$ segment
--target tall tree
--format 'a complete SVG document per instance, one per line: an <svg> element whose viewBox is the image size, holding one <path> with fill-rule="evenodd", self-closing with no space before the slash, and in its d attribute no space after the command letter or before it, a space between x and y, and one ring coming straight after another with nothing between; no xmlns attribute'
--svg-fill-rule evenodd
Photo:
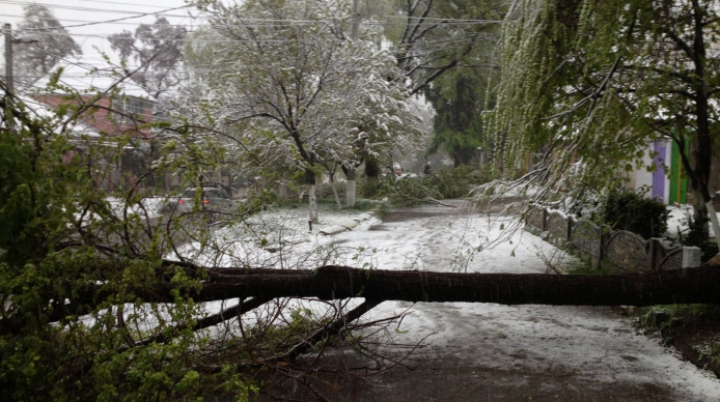
<svg viewBox="0 0 720 402"><path fill-rule="evenodd" d="M460 75L456 80L454 87L450 88L434 85L432 89L426 91L428 100L432 103L437 113L434 120L434 137L427 152L433 153L442 147L453 159L455 166L471 164L478 147L488 146L488 142L483 134L482 113L485 106L484 95L488 84L480 83L478 79L472 76L468 77Z"/></svg>
<svg viewBox="0 0 720 402"><path fill-rule="evenodd" d="M514 4L505 27L503 45L502 78L498 92L498 105L493 121L493 131L500 136L508 135L503 159L507 168L520 168L535 154L533 175L550 185L568 177L572 165L583 167L572 174L578 182L577 189L581 190L591 183L608 188L623 179L622 170L638 165L648 142L657 139L669 139L677 145L695 197L697 219L707 219L708 211L716 233L720 232L708 185L719 115L715 105L720 99L720 74L716 44L720 38L719 1L678 0L628 1L554 0L541 3L519 0Z"/></svg>
<svg viewBox="0 0 720 402"><path fill-rule="evenodd" d="M397 36L390 37L394 44L393 49L399 67L409 81L411 93L420 93L438 78L458 67L489 65L490 63L478 57L481 53L492 52L492 48L487 44L495 42L507 6L504 0L486 0L482 1L468 0L439 1L429 0L408 0L400 4L404 20L403 31ZM398 16L394 16L385 24L398 24Z"/></svg>
<svg viewBox="0 0 720 402"><path fill-rule="evenodd" d="M187 35L187 28L180 26L172 26L165 17L158 17L154 24L142 24L136 28L134 33L126 31L108 36L112 49L118 52L123 62L129 63L140 68L131 68L134 72L131 78L156 98L171 89L175 88L185 77L182 70L184 41Z"/></svg>
<svg viewBox="0 0 720 402"><path fill-rule="evenodd" d="M455 92L458 77L477 74L489 77L487 70L495 68L495 55L493 51L507 7L507 2L499 0L470 1L462 0L445 1L423 0L409 0L393 2L363 2L360 13L384 25L385 36L392 42L392 50L399 68L404 72L401 81L407 85L412 94L421 94L428 90L434 91L427 99L442 103L433 106L440 109L449 105ZM449 127L444 128L438 127L441 131L434 142L434 148L439 147L440 143L455 143L450 149L464 148L466 153L476 142L477 133L465 131L463 135ZM368 158L366 165L366 176L376 175L379 171L377 158ZM440 126L462 116L449 117L439 122ZM481 94L485 92L485 88L477 87Z"/></svg>
<svg viewBox="0 0 720 402"><path fill-rule="evenodd" d="M308 0L300 2L247 1L241 6L226 7L217 1L209 5L218 18L212 24L217 33L213 48L212 62L214 73L203 77L211 91L207 101L221 113L214 119L222 124L252 121L238 140L250 148L263 147L274 144L296 168L305 171L306 183L310 186L311 222L317 219L314 203L315 178L320 160L342 163L344 167L354 169L364 155L387 153L401 136L415 134L414 119L406 103L407 95L405 88L387 79L399 75L391 53L379 49L371 40L349 40L342 22L349 13L347 1ZM209 68L206 59L200 68Z"/></svg>
<svg viewBox="0 0 720 402"><path fill-rule="evenodd" d="M22 39L14 48L15 57L14 64L15 77L20 86L29 86L39 79L49 74L54 66L63 58L70 55L82 55L82 50L69 33L46 6L39 4L29 4L24 6L24 19L17 25Z"/></svg>

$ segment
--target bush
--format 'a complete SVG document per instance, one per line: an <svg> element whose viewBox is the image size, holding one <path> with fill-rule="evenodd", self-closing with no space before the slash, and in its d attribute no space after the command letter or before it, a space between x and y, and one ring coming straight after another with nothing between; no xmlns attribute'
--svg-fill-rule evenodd
<svg viewBox="0 0 720 402"><path fill-rule="evenodd" d="M701 261L705 262L711 258L718 254L718 248L715 242L710 240L708 227L709 217L702 220L696 220L691 213L688 213L685 218L688 226L688 234L679 233L679 242L685 246L698 246L701 250Z"/></svg>
<svg viewBox="0 0 720 402"><path fill-rule="evenodd" d="M428 203L431 199L440 200L467 197L470 191L478 185L488 182L490 178L488 173L469 166L461 166L454 169L444 168L433 174L415 177L405 177L399 180L382 181L377 189L377 197L387 197L394 206L413 206Z"/></svg>
<svg viewBox="0 0 720 402"><path fill-rule="evenodd" d="M376 178L368 178L364 176L357 178L357 190L358 194L365 198L381 198L387 194L388 194L394 185L395 179L394 175L388 175Z"/></svg>
<svg viewBox="0 0 720 402"><path fill-rule="evenodd" d="M646 239L662 236L667 230L667 220L668 214L667 207L662 203L652 199L645 198L638 194L626 191L622 192L611 192L603 201L602 210L602 219L604 223L609 225L614 229L626 230L637 234Z"/></svg>

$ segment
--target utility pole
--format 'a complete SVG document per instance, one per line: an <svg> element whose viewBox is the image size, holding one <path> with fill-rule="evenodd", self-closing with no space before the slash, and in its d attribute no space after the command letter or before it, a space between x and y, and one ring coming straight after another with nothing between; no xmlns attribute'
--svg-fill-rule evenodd
<svg viewBox="0 0 720 402"><path fill-rule="evenodd" d="M6 100L10 101L14 92L13 83L13 48L11 26L10 22L4 25L5 47L5 70L6 92ZM6 117L6 122L9 132L13 133L15 132L14 119L11 115Z"/></svg>
<svg viewBox="0 0 720 402"><path fill-rule="evenodd" d="M359 0L353 0L353 8L352 17L353 19L351 31L351 37L353 40L357 40L359 36L359 25L361 16L359 12Z"/></svg>
<svg viewBox="0 0 720 402"><path fill-rule="evenodd" d="M13 62L13 44L30 43L36 43L39 41L34 39L28 40L18 39L12 40L12 28L10 23L5 23L4 26L5 50L5 81L6 91L7 99L11 99L14 94L14 85ZM8 129L12 132L14 132L14 122L12 118L8 118L7 121Z"/></svg>
<svg viewBox="0 0 720 402"><path fill-rule="evenodd" d="M7 92L13 94L13 47L11 27L11 23L7 23L4 25L5 47L5 77Z"/></svg>
<svg viewBox="0 0 720 402"><path fill-rule="evenodd" d="M347 180L346 195L346 207L354 207L356 202L356 169L359 167L352 164L343 169L346 175ZM352 15L351 40L355 43L359 38L359 27L361 16L359 10L359 0L353 0ZM347 73L352 80L355 76L355 72L351 70ZM356 94L347 94L347 96L353 96Z"/></svg>

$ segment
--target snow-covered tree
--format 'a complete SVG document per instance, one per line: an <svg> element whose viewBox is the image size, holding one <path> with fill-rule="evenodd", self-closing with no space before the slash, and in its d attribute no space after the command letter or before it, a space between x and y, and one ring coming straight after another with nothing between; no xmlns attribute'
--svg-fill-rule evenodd
<svg viewBox="0 0 720 402"><path fill-rule="evenodd" d="M228 7L218 2L203 2L199 4L217 17L210 22L214 32L203 32L203 38L190 45L189 54L204 54L202 58L193 57L191 63L208 89L204 103L212 112L213 123L222 127L252 157L272 153L275 163L280 155L287 166L304 172L310 189L311 221L317 220L315 200L315 177L322 162L336 162L353 171L365 155L376 155L389 152L399 139L416 134L416 120L406 103L408 95L403 85L392 83L399 75L394 57L390 52L378 48L370 36L377 33L365 28L360 40L350 40L347 33L350 1L336 0L310 0L295 2L277 2L257 0ZM225 129L242 122L242 129Z"/></svg>
<svg viewBox="0 0 720 402"><path fill-rule="evenodd" d="M24 19L18 25L19 36L23 39L14 46L14 70L17 83L21 86L29 86L39 79L49 74L53 67L63 58L69 55L81 55L82 51L79 46L50 10L46 6L39 4L29 4L24 7Z"/></svg>

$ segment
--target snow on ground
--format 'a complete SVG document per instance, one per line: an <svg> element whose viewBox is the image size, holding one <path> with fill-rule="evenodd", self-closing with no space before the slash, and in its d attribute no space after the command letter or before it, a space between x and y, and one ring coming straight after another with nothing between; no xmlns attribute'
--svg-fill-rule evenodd
<svg viewBox="0 0 720 402"><path fill-rule="evenodd" d="M430 359L454 359L462 367L475 367L480 369L519 370L524 374L551 377L569 376L602 384L654 384L670 390L670 400L703 401L720 399L720 382L709 374L680 359L669 349L663 348L656 340L635 333L628 320L617 315L611 308L559 307L533 305L511 306L474 303L430 303L384 302L362 318L368 321L405 312L405 316L391 335L397 344L421 344L408 361L419 364ZM546 273L547 263L573 263L573 259L535 236L519 230L509 232L505 229L515 224L515 218L495 215L472 214L445 207L422 207L389 215L384 222L372 218L351 231L328 236L308 232L304 218L307 210L274 211L256 216L254 233L236 227L218 230L217 237L222 255L208 255L205 249L197 255L199 260L218 261L227 266L243 261L274 263L283 268L312 268L325 263L332 263L388 269L496 273ZM334 224L352 217L345 213L333 215L326 211L320 215L321 226ZM294 243L280 251L268 252L257 244L280 244L285 239L294 239ZM327 304L302 301L291 306L303 305L320 314ZM211 311L219 309L219 302L205 306ZM488 249L493 240L496 246Z"/></svg>
<svg viewBox="0 0 720 402"><path fill-rule="evenodd" d="M313 223L311 232L309 225L307 208L275 208L252 215L243 223L217 229L214 234L214 243L209 245L193 242L186 244L178 250L181 255L202 265L225 266L239 266L272 267L280 269L310 269L336 260L335 238L320 233L337 226L344 225L352 226L359 225L353 230L360 231L379 221L370 214L355 210L334 210L334 207L323 205L319 211L319 223ZM169 254L168 259L177 259L177 254Z"/></svg>
<svg viewBox="0 0 720 402"><path fill-rule="evenodd" d="M694 211L693 206L688 204L682 205L668 205L667 208L668 212L667 225L668 225L667 236L673 238L677 238L680 233L687 235L689 228L689 218L693 215ZM709 227L709 236L714 238L715 234L711 224ZM720 219L720 212L717 211L718 219Z"/></svg>
<svg viewBox="0 0 720 402"><path fill-rule="evenodd" d="M417 359L451 356L467 366L497 369L521 369L535 373L560 372L611 384L616 381L636 383L660 383L676 390L678 400L720 400L720 382L712 376L681 360L668 349L663 348L657 341L635 333L627 320L613 315L611 310L585 307L517 306L464 303L421 303L413 306L404 302L387 302L376 308L375 314L364 318L371 320L383 313L390 314L412 307L412 312L404 318L395 335L395 342L410 344L422 341L426 347L416 353ZM407 269L414 255L421 255L422 269L437 271L458 270L455 255L464 255L457 247L464 240L473 242L475 235L493 237L500 233L499 225L509 223L506 218L493 221L481 215L467 216L446 214L396 222L385 223L368 232L351 234L353 244L370 246L377 243L385 250L382 268ZM541 273L546 269L545 259L554 254L553 248L530 233L515 232L509 241L495 248L478 253L467 265L469 272Z"/></svg>
<svg viewBox="0 0 720 402"><path fill-rule="evenodd" d="M694 210L691 205L669 205L667 208L669 213L667 221L668 227L667 235L676 239L679 233L687 234L688 230L688 216L692 216ZM713 234L712 226L710 227L711 237Z"/></svg>
<svg viewBox="0 0 720 402"><path fill-rule="evenodd" d="M670 237L677 238L679 233L687 235L689 229L688 220L694 213L693 205L669 205L668 208L669 213L667 222L668 224L668 231L667 233ZM715 236L712 225L709 225L709 235L711 238ZM718 218L720 220L720 212L717 212Z"/></svg>
<svg viewBox="0 0 720 402"><path fill-rule="evenodd" d="M137 214L144 218L151 219L155 219L159 217L161 208L167 201L167 197L147 197L142 199L140 204L137 203L133 204L128 204L124 199L109 197L107 200L112 210L117 216L122 217L126 208L128 215Z"/></svg>

